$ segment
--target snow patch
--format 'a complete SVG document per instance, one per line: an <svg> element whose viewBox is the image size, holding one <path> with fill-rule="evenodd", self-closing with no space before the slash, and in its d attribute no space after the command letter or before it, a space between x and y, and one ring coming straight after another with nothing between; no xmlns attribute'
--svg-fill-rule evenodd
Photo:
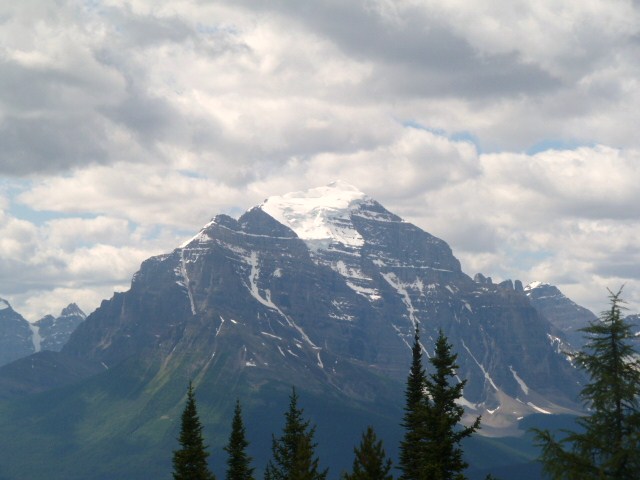
<svg viewBox="0 0 640 480"><path fill-rule="evenodd" d="M31 337L35 352L40 352L41 350L41 343L42 339L39 333L39 326L31 323L29 323L29 327L32 333L32 337Z"/></svg>
<svg viewBox="0 0 640 480"><path fill-rule="evenodd" d="M402 300L406 307L412 324L415 324L417 321L415 314L417 310L412 304L411 299L406 287L411 285L403 284L394 273L381 273L382 277L386 280L389 285L393 287L402 298Z"/></svg>
<svg viewBox="0 0 640 480"><path fill-rule="evenodd" d="M317 356L317 362L318 366L322 369L324 369L324 367L323 363L321 359L320 353L322 352L318 351L316 352Z"/></svg>
<svg viewBox="0 0 640 480"><path fill-rule="evenodd" d="M525 292L528 291L544 286L550 286L548 285L550 284L539 281L535 281L525 286L524 289Z"/></svg>
<svg viewBox="0 0 640 480"><path fill-rule="evenodd" d="M279 340L282 340L282 338L280 337L267 332L261 331L260 333L263 335Z"/></svg>
<svg viewBox="0 0 640 480"><path fill-rule="evenodd" d="M550 414L552 413L539 407L535 405L531 402L527 402L528 407L529 406L540 413L546 414Z"/></svg>
<svg viewBox="0 0 640 480"><path fill-rule="evenodd" d="M189 299L192 314L195 315L196 311L195 305L192 293L190 289L190 282L187 271L184 253L185 252L183 248L180 252L180 262L178 274L179 274L183 281L178 283L185 288Z"/></svg>
<svg viewBox="0 0 640 480"><path fill-rule="evenodd" d="M460 397L459 399L455 400L455 403L462 406L473 410L477 410L477 405L472 403L464 397Z"/></svg>
<svg viewBox="0 0 640 480"><path fill-rule="evenodd" d="M529 391L529 389L525 382L521 379L511 365L510 364L509 368L514 378L519 385L521 389L525 395L528 395Z"/></svg>
<svg viewBox="0 0 640 480"><path fill-rule="evenodd" d="M9 303L5 300L4 299L0 299L0 311L3 310L10 308L10 307Z"/></svg>
<svg viewBox="0 0 640 480"><path fill-rule="evenodd" d="M215 223L215 220L212 220L203 227L200 232L190 239L184 242L179 248L183 249L193 242L204 243L208 242L212 240L212 238L208 236L205 232L206 229Z"/></svg>
<svg viewBox="0 0 640 480"><path fill-rule="evenodd" d="M469 354L474 361L476 363L483 373L485 378L496 391L499 391L499 389L494 382L489 374L484 367L474 356L466 345L464 341L465 340L462 340L462 344L465 349Z"/></svg>
<svg viewBox="0 0 640 480"><path fill-rule="evenodd" d="M365 287L361 286L349 281L346 281L347 286L360 295L365 297L370 300L373 301L379 300L381 297L377 289L373 288Z"/></svg>
<svg viewBox="0 0 640 480"><path fill-rule="evenodd" d="M220 317L221 323L220 324L216 330L215 336L216 338L219 334L222 328L225 321L225 320L221 315Z"/></svg>

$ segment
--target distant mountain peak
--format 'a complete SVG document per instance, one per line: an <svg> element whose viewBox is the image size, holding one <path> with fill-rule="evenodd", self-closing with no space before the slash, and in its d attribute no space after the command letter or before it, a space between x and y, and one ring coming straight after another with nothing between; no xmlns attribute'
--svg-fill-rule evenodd
<svg viewBox="0 0 640 480"><path fill-rule="evenodd" d="M78 316L84 318L82 319L86 318L86 314L80 309L76 303L71 303L66 307L62 310L60 315L61 317L74 316Z"/></svg>
<svg viewBox="0 0 640 480"><path fill-rule="evenodd" d="M525 286L524 289L526 291L534 290L534 289L546 287L552 287L552 285L548 283L540 281L534 281Z"/></svg>
<svg viewBox="0 0 640 480"><path fill-rule="evenodd" d="M532 305L540 312L557 328L565 335L571 346L579 348L584 344L585 338L580 329L586 326L591 321L596 320L597 316L587 309L577 304L569 298L564 295L557 286L539 281L531 283L525 287L524 291Z"/></svg>

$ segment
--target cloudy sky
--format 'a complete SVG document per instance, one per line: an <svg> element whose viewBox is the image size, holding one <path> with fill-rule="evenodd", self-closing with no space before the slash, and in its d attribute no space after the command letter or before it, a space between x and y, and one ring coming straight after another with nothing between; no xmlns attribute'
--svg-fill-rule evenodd
<svg viewBox="0 0 640 480"><path fill-rule="evenodd" d="M219 212L237 215L271 195L323 185L337 179L352 183L394 212L448 242L470 276L480 271L498 281L508 278L554 283L577 302L598 311L606 306L606 290L626 283L625 296L634 312L640 304L640 3L636 0L493 0L472 3L465 0L271 0L186 1L136 0L25 0L0 3L0 295L31 321L75 301L89 313L115 290L126 290L142 259L173 249Z"/></svg>

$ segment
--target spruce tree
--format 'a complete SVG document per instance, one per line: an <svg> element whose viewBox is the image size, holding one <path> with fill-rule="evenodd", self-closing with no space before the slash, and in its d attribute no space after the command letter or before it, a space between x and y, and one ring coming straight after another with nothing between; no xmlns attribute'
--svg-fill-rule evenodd
<svg viewBox="0 0 640 480"><path fill-rule="evenodd" d="M565 431L566 436L558 441L548 430L535 430L537 443L542 449L541 459L545 473L556 479L578 480L607 479L626 480L637 479L640 471L640 362L631 342L633 337L631 326L621 313L622 308L621 291L610 293L611 308L601 314L599 321L592 322L583 330L587 335L587 345L574 357L576 365L587 373L590 379L581 392L581 397L591 413L579 419L578 423L582 430L578 432Z"/></svg>
<svg viewBox="0 0 640 480"><path fill-rule="evenodd" d="M327 470L319 470L319 460L315 455L315 449L316 445L313 441L315 427L310 427L309 421L303 420L303 410L297 407L298 397L294 387L290 399L289 409L285 414L285 424L281 438L272 437L272 458L269 462L265 471L265 480L326 480Z"/></svg>
<svg viewBox="0 0 640 480"><path fill-rule="evenodd" d="M251 457L245 452L248 445L245 428L243 422L241 408L239 400L237 400L232 421L232 427L228 443L224 448L228 455L227 464L226 480L253 480L253 474L254 468L251 467Z"/></svg>
<svg viewBox="0 0 640 480"><path fill-rule="evenodd" d="M417 480L421 478L422 463L424 449L425 427L425 395L426 377L422 362L422 348L420 342L419 326L416 322L414 340L412 351L412 361L405 391L405 403L403 420L401 424L406 431L400 444L399 461L398 467L401 472L400 480Z"/></svg>
<svg viewBox="0 0 640 480"><path fill-rule="evenodd" d="M355 455L353 463L352 472L343 475L343 480L392 480L392 476L389 472L391 468L391 460L387 459L385 451L383 447L382 440L378 440L373 428L370 425L362 436L360 446L353 449Z"/></svg>
<svg viewBox="0 0 640 480"><path fill-rule="evenodd" d="M179 441L181 448L173 452L173 476L174 480L215 480L214 476L209 470L207 462L209 454L202 435L203 428L198 417L193 386L190 381L187 393L187 402L181 417L181 429L179 437Z"/></svg>
<svg viewBox="0 0 640 480"><path fill-rule="evenodd" d="M426 377L426 389L428 393L428 397L424 403L425 407L426 426L424 452L424 461L422 478L437 480L460 480L465 478L463 472L469 465L462 459L463 453L460 443L463 439L469 436L480 427L480 417L477 417L473 424L465 427L461 426L460 422L464 413L464 408L456 402L462 395L466 380L457 381L456 377L457 363L457 354L452 352L452 348L441 329L435 344L435 351L433 357L429 359L434 371Z"/></svg>

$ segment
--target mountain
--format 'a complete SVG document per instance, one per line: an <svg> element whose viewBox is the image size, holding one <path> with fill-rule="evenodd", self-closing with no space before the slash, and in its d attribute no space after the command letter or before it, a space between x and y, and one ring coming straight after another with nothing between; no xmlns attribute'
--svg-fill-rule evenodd
<svg viewBox="0 0 640 480"><path fill-rule="evenodd" d="M596 315L589 310L577 304L564 295L557 287L549 284L537 281L530 284L524 287L525 292L534 307L543 315L555 326L563 332L566 338L573 347L578 348L582 347L585 343L584 334L578 330L585 327L591 322L597 319Z"/></svg>
<svg viewBox="0 0 640 480"><path fill-rule="evenodd" d="M60 351L78 325L85 320L86 315L74 302L63 309L58 317L47 315L34 323L34 338L38 339L36 343L36 351L44 350L55 351Z"/></svg>
<svg viewBox="0 0 640 480"><path fill-rule="evenodd" d="M36 322L30 323L12 308L8 301L0 298L0 366L28 356L42 350L59 351L69 338L73 330L87 317L76 304L71 304L64 309L58 317L48 315Z"/></svg>
<svg viewBox="0 0 640 480"><path fill-rule="evenodd" d="M637 352L640 352L640 314L634 314L626 316L626 320L632 327L631 331L633 332L635 336L634 341L634 345Z"/></svg>
<svg viewBox="0 0 640 480"><path fill-rule="evenodd" d="M236 398L240 398L255 440L263 453L252 452L257 461L263 461L273 432L278 432L291 385L297 386L304 406L318 426L318 439L333 467L350 465L352 447L366 424L374 423L383 438L391 439L390 453L396 448L414 325L419 323L425 352L429 353L440 328L458 352L459 376L468 380L463 401L471 416L483 413L483 434L516 433L520 419L533 413L575 412L580 376L557 347L557 329L533 307L521 288L494 284L483 277L469 278L446 243L395 215L352 186L337 182L328 186L270 198L237 219L218 214L196 236L172 252L147 259L133 277L130 289L105 301L79 325L60 352L41 352L0 369L0 395L7 399L0 407L0 435L13 441L0 455L0 465L12 459L8 478L45 478L147 478L167 474L187 381L192 378L210 443L216 450L226 441L227 425ZM38 456L22 462L15 459L26 449Z"/></svg>
<svg viewBox="0 0 640 480"><path fill-rule="evenodd" d="M5 365L19 358L24 357L34 353L35 349L32 340L32 332L30 328L30 324L18 313L12 308L8 301L0 298L0 365Z"/></svg>

